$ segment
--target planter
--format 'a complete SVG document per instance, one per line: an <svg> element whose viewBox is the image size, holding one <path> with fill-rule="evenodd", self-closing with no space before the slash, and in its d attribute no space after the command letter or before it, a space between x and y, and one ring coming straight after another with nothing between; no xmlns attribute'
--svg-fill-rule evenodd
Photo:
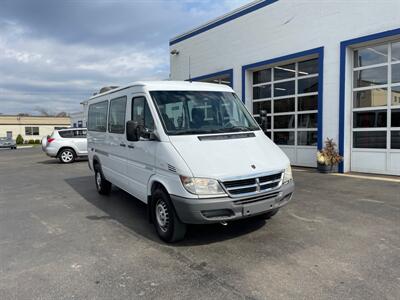
<svg viewBox="0 0 400 300"><path fill-rule="evenodd" d="M321 173L329 173L336 172L337 169L336 166L332 165L319 164L318 162L317 167L318 171Z"/></svg>

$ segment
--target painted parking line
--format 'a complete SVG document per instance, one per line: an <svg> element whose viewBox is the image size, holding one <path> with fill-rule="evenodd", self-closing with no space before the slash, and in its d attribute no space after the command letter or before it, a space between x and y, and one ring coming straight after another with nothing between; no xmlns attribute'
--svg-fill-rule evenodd
<svg viewBox="0 0 400 300"><path fill-rule="evenodd" d="M360 179L363 179L379 181L393 182L400 183L400 177L399 179L395 178L391 178L375 176L364 175L350 174L336 173L332 173L328 175L340 176L349 177Z"/></svg>
<svg viewBox="0 0 400 300"><path fill-rule="evenodd" d="M360 179L375 180L380 181L393 182L400 183L400 177L397 178L393 177L377 176L369 175L365 175L350 173L327 173L323 175L330 175L339 176L350 177ZM298 172L316 172L316 169L300 168L295 168L295 167L291 170Z"/></svg>

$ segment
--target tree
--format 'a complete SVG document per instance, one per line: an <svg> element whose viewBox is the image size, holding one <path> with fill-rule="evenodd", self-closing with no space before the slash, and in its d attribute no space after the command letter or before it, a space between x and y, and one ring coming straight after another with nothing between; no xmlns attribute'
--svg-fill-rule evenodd
<svg viewBox="0 0 400 300"><path fill-rule="evenodd" d="M46 108L40 107L39 106L35 108L35 111L39 112L42 116L50 116L51 114Z"/></svg>
<svg viewBox="0 0 400 300"><path fill-rule="evenodd" d="M16 139L16 143L19 145L23 144L24 140L21 135L22 134L19 134Z"/></svg>
<svg viewBox="0 0 400 300"><path fill-rule="evenodd" d="M58 113L57 112L56 117L68 117L68 114L65 112L63 111Z"/></svg>

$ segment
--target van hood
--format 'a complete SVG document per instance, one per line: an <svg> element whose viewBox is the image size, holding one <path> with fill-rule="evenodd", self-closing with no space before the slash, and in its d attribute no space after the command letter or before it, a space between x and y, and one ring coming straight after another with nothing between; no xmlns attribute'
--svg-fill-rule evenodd
<svg viewBox="0 0 400 300"><path fill-rule="evenodd" d="M239 176L249 176L267 172L284 170L290 163L285 153L277 146L260 130L255 132L231 133L223 135L210 135L170 136L171 142L188 166L192 172L194 177L202 177L218 179L226 179ZM220 137L225 135L226 139Z"/></svg>

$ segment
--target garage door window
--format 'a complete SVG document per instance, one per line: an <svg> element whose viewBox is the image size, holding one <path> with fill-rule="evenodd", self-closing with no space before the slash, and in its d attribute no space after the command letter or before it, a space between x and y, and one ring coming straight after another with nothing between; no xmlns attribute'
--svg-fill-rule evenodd
<svg viewBox="0 0 400 300"><path fill-rule="evenodd" d="M265 133L279 145L298 146L317 146L318 92L318 87L319 83L318 76L318 58L314 58L288 64L284 64L266 68L253 72L253 113L258 122L261 122L260 117L260 110L266 110L268 118L268 129Z"/></svg>
<svg viewBox="0 0 400 300"><path fill-rule="evenodd" d="M400 111L400 42L392 42L378 45L364 47L354 50L353 78L352 133L352 137L353 148L378 149L399 149Z"/></svg>

